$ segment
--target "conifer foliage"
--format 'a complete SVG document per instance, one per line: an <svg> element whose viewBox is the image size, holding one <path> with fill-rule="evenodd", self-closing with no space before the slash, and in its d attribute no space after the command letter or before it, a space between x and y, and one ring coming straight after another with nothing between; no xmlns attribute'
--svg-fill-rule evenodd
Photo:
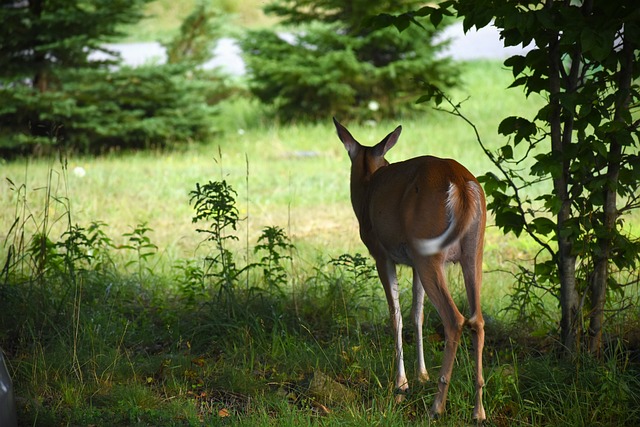
<svg viewBox="0 0 640 427"><path fill-rule="evenodd" d="M121 25L134 23L142 18L142 8L148 0L118 1L102 0L80 1L58 0L3 0L0 14L3 24L0 28L0 73L4 83L29 83L41 92L53 89L60 84L60 71L68 68L101 66L98 62L91 63L88 58L90 53L96 51L109 52L101 45L123 35L119 29Z"/></svg>
<svg viewBox="0 0 640 427"><path fill-rule="evenodd" d="M385 11L403 12L421 3L413 0L394 1L382 0L273 0L264 11L281 17L282 28L249 31L242 43L250 79L250 89L263 103L274 105L280 117L286 120L327 118L332 115L361 120L395 116L415 106L415 101L422 92L422 83L445 87L455 84L457 73L449 60L437 56L444 44L433 43L437 31L431 26L408 28L401 33L393 27L375 31L367 25L367 18Z"/></svg>
<svg viewBox="0 0 640 427"><path fill-rule="evenodd" d="M80 152L103 152L118 148L135 148L157 146L203 137L209 132L212 107L206 103L208 99L218 99L211 93L219 87L209 78L193 72L191 63L156 64L132 68L121 66L118 57L105 46L121 39L123 28L141 20L146 0L1 0L0 11L0 97L0 156L7 157L18 153L47 152L54 147L64 146ZM92 54L98 52L111 54L111 60L93 60Z"/></svg>

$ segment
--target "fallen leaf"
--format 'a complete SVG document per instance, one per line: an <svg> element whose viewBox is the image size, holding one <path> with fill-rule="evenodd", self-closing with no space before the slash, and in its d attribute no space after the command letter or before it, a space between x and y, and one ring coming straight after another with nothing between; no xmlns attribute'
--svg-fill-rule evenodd
<svg viewBox="0 0 640 427"><path fill-rule="evenodd" d="M317 414L323 416L328 415L332 412L331 411L328 407L318 402L313 401L315 402L312 402L312 405Z"/></svg>

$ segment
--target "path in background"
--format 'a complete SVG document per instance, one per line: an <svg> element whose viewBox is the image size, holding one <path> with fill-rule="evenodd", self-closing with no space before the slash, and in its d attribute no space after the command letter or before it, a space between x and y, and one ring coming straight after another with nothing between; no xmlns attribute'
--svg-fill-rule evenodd
<svg viewBox="0 0 640 427"><path fill-rule="evenodd" d="M497 28L492 26L486 27L478 31L473 29L465 34L461 23L456 23L446 28L442 34L442 39L451 39L451 43L442 55L458 60L466 60L486 58L491 59L503 59L516 54L521 54L531 49L531 45L527 48L517 47L504 48ZM167 60L164 48L157 41L147 43L113 44L105 46L120 54L125 64L135 66L153 62L163 63ZM229 38L222 38L214 50L214 58L205 64L205 68L219 67L224 71L233 75L243 75L245 71L245 65L241 56L241 51L236 40ZM109 56L104 54L93 54L92 59L105 59Z"/></svg>

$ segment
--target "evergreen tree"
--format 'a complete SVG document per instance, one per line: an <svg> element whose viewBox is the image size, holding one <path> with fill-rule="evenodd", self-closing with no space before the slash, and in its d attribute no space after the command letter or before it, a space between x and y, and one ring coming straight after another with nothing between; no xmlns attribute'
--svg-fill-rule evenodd
<svg viewBox="0 0 640 427"><path fill-rule="evenodd" d="M331 115L362 119L394 116L415 106L423 82L448 88L454 84L458 73L450 60L436 56L443 44L434 44L435 29L428 26L408 28L400 34L394 27L375 31L366 25L367 18L383 11L403 12L421 3L414 0L391 1L387 0L276 0L265 8L265 12L281 16L284 28L279 30L258 30L249 32L242 42L250 78L250 89L264 103L275 105L281 117L288 120L299 118L321 119Z"/></svg>
<svg viewBox="0 0 640 427"><path fill-rule="evenodd" d="M211 132L211 118L215 111L212 105L230 93L226 80L217 73L193 69L194 65L207 59L201 51L196 57L182 46L182 56L174 55L170 64L145 66L134 68L121 66L115 54L113 60L99 61L89 60L91 53L98 51L110 53L104 46L122 36L122 29L143 18L143 6L151 0L1 0L0 17L3 24L0 28L0 156L12 156L18 153L47 152L50 146L63 146L76 151L102 152L118 148L142 148L205 138ZM208 20L214 15L203 16L202 26L209 28ZM180 34L173 44L178 47L185 34Z"/></svg>
<svg viewBox="0 0 640 427"><path fill-rule="evenodd" d="M3 85L29 83L42 93L60 84L59 72L65 69L81 67L97 67L105 64L89 62L88 57L94 51L105 51L104 44L122 36L121 28L125 25L137 22L143 17L143 7L149 0L2 0L0 10L0 20L3 24L0 28L0 76Z"/></svg>

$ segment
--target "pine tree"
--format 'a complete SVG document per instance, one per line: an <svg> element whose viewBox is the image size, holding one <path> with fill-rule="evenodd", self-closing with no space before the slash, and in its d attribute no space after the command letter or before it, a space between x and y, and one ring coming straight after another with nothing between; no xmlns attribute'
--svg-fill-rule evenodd
<svg viewBox="0 0 640 427"><path fill-rule="evenodd" d="M0 19L3 24L0 28L0 156L7 157L22 153L47 152L60 147L83 152L101 152L122 148L143 148L204 139L211 133L211 116L216 112L212 104L229 95L230 91L225 79L217 73L194 69L194 65L207 59L202 51L197 54L183 50L181 57L174 56L170 64L154 64L134 68L123 66L118 59L99 61L90 60L91 53L98 51L110 53L105 46L123 36L122 29L143 18L143 6L151 0L1 0ZM202 27L209 29L211 14L203 17ZM207 35L199 35L198 43L207 46L201 39Z"/></svg>
<svg viewBox="0 0 640 427"><path fill-rule="evenodd" d="M414 0L391 1L387 0L275 0L265 8L265 12L281 16L284 28L277 30L258 30L249 32L242 42L250 78L250 89L262 102L275 105L280 117L288 120L301 118L320 119L331 115L360 119L378 118L394 116L415 107L415 102L423 92L423 82L446 88L455 84L458 73L451 61L437 56L443 45L433 42L437 31L426 23L422 28L413 26L400 33L394 27L375 31L367 25L367 18L383 12L403 12L422 3Z"/></svg>
<svg viewBox="0 0 640 427"><path fill-rule="evenodd" d="M121 31L123 25L138 22L143 16L143 7L149 0L3 0L0 9L0 55L0 76L3 85L29 83L42 93L60 84L59 72L64 69L84 67L99 67L107 64L95 62L89 62L88 57L93 51L105 51L104 45L123 35Z"/></svg>

